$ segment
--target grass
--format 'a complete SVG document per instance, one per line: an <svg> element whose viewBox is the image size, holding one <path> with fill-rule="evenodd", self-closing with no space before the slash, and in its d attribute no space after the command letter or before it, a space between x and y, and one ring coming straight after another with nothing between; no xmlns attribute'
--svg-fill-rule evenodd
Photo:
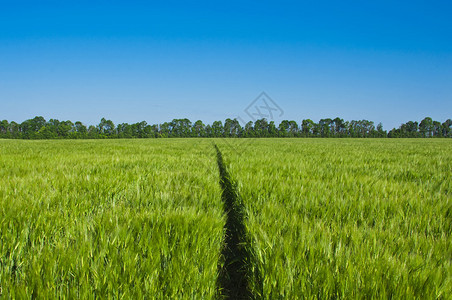
<svg viewBox="0 0 452 300"><path fill-rule="evenodd" d="M263 299L330 298L448 298L452 293L452 203L451 199L452 145L451 140L395 140L301 139L258 139L241 148L232 141L219 143L231 175L236 180L248 217L245 223L252 242L248 246L254 249L254 260L263 280L252 287L254 294Z"/></svg>
<svg viewBox="0 0 452 300"><path fill-rule="evenodd" d="M216 280L223 236L223 209L214 149L208 141L176 140L167 141L153 140L123 140L117 141L0 141L0 229L1 233L0 256L0 278L1 296L8 298L144 298L166 298L207 299L216 297Z"/></svg>
<svg viewBox="0 0 452 300"><path fill-rule="evenodd" d="M334 298L359 298L448 299L452 294L452 151L452 141L444 139L403 140L371 139L214 139L221 153L216 152L211 140L203 139L18 141L0 140L0 298L84 298L213 299L241 294L245 298L267 299Z"/></svg>

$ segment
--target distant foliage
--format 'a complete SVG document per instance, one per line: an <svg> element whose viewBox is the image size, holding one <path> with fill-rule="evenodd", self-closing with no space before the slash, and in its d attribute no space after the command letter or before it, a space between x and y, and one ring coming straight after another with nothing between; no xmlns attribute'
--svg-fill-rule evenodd
<svg viewBox="0 0 452 300"><path fill-rule="evenodd" d="M380 122L376 127L373 121L363 120L345 121L338 117L334 119L326 118L316 123L310 119L303 119L300 124L293 120L283 120L278 126L272 121L268 122L265 118L259 119L254 122L250 121L242 126L237 119L227 119L223 122L215 121L211 124L204 124L200 119L193 123L188 119L174 119L170 122L151 125L144 121L132 124L124 123L116 125L110 120L103 118L97 126L92 125L86 126L82 122L62 121L55 119L45 120L41 115L21 123L11 122L4 120L0 122L0 138L21 139L91 139L114 138L146 138L201 137L211 138L218 137L238 138L265 137L341 137L364 138L411 138L452 137L452 120L448 119L442 123L429 117L424 118L420 123L416 121L410 121L388 132L384 130Z"/></svg>

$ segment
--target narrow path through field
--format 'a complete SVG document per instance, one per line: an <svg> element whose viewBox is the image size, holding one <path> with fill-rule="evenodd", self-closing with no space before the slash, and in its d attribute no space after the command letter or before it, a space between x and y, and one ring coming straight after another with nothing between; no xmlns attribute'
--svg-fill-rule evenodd
<svg viewBox="0 0 452 300"><path fill-rule="evenodd" d="M217 153L217 161L220 174L220 184L222 188L222 199L224 203L224 209L227 217L225 225L225 243L222 253L224 260L223 267L219 266L219 271L218 286L220 295L228 299L252 299L256 298L249 290L249 280L259 277L250 274L252 260L251 249L244 222L244 211L235 187L224 164L222 155L217 145L214 145Z"/></svg>

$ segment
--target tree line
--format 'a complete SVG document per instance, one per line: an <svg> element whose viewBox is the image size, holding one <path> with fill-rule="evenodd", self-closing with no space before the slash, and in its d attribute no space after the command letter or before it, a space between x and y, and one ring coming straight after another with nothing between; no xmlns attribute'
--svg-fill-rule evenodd
<svg viewBox="0 0 452 300"><path fill-rule="evenodd" d="M419 123L415 121L410 121L388 132L384 130L380 122L376 127L373 121L359 120L345 121L338 117L334 119L326 118L316 123L310 119L305 119L298 123L293 120L284 120L277 125L272 121L268 122L265 118L248 122L243 127L237 119L227 119L223 122L215 121L211 124L205 124L200 120L192 122L188 119L174 119L170 122L150 125L145 121L132 124L124 123L115 125L112 121L102 118L99 124L86 126L82 122L62 121L55 119L45 120L41 115L21 123L11 122L4 120L0 122L0 138L23 139L88 139L111 138L155 138L178 137L204 137L208 138L215 137L245 138L258 137L326 137L387 138L452 137L452 120L448 119L444 122L433 121L431 117L426 117Z"/></svg>

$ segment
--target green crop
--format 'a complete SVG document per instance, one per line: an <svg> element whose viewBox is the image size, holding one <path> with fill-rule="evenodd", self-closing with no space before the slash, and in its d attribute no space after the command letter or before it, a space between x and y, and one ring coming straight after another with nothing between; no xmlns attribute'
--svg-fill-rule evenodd
<svg viewBox="0 0 452 300"><path fill-rule="evenodd" d="M20 141L0 140L0 298L92 298L208 299L239 295L257 299L342 298L389 298L448 299L452 293L452 162L451 141L438 139L412 140L362 139L195 139Z"/></svg>
<svg viewBox="0 0 452 300"><path fill-rule="evenodd" d="M219 142L231 175L235 179L248 216L245 222L252 241L250 245L255 255L253 263L260 273L260 279L250 280L254 294L263 299L330 298L449 298L452 294L452 197L452 143L448 140L359 140L337 139L333 140L301 139L257 139L240 147L240 141Z"/></svg>
<svg viewBox="0 0 452 300"><path fill-rule="evenodd" d="M223 209L214 149L208 141L176 140L123 140L119 141L0 141L0 282L1 296L15 298L128 298L190 298L206 299L215 297L217 270L223 237Z"/></svg>

